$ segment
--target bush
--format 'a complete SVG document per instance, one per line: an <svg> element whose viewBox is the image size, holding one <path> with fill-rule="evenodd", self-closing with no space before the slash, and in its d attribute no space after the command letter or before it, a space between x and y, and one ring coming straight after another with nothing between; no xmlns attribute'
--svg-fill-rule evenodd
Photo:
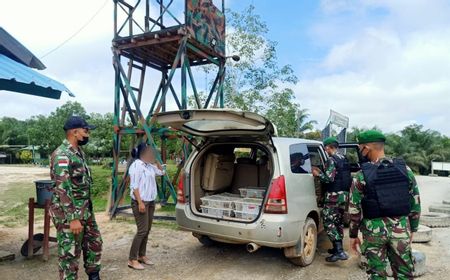
<svg viewBox="0 0 450 280"><path fill-rule="evenodd" d="M16 154L16 158L21 159L19 160L23 163L30 163L32 160L32 152L28 150L22 150Z"/></svg>
<svg viewBox="0 0 450 280"><path fill-rule="evenodd" d="M47 158L43 159L42 158L39 162L39 164L45 166L49 166L50 164L50 160Z"/></svg>
<svg viewBox="0 0 450 280"><path fill-rule="evenodd" d="M111 178L111 170L103 169L102 167L98 166L91 166L93 181L92 189L92 193L91 193L93 197L104 196L107 194L110 186Z"/></svg>

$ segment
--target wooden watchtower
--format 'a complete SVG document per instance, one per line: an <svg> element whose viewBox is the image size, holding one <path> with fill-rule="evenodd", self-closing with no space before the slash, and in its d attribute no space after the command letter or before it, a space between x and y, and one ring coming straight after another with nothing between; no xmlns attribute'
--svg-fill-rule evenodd
<svg viewBox="0 0 450 280"><path fill-rule="evenodd" d="M157 148L153 137L160 136L161 153L158 157L160 161L165 162L164 142L170 137L170 131L157 128L153 116L166 110L170 105L178 110L187 109L189 95L193 99L196 108L223 107L224 100L223 89L225 70L225 29L224 0L217 7L212 0L145 0L114 0L114 37L112 41L113 62L115 74L114 109L113 168L111 194L110 213L112 218L118 211L127 207L119 205L127 187L127 170L121 177L118 172L119 164L129 147L124 148L121 144L123 137L133 137L134 141L145 141ZM215 65L217 72L208 92L206 99L202 101L197 90L192 67L207 64ZM175 181L165 177L160 184L158 192L160 201L167 201L171 197L176 203L176 193L173 186ZM153 83L154 90L147 90L146 83Z"/></svg>

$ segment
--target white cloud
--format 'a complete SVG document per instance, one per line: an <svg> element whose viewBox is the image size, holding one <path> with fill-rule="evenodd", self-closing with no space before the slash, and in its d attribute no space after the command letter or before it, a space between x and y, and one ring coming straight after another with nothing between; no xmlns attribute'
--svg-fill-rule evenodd
<svg viewBox="0 0 450 280"><path fill-rule="evenodd" d="M312 117L318 120L321 127L326 122L330 108L350 117L351 126L370 127L376 125L389 132L396 132L408 124L417 123L450 135L450 126L447 121L450 117L450 82L448 74L450 69L450 18L442 18L442 14L450 14L450 6L442 1L430 2L392 1L362 1L355 7L347 7L348 1L322 1L323 12L331 16L329 21L321 22L318 27L313 25L312 30L335 31L334 36L338 37L345 31L344 40L337 40L329 45L329 52L299 84L296 92L302 105L310 109ZM386 17L374 23L369 19L353 26L351 30L348 26L336 27L333 14L346 13L346 21L359 16L351 13L365 9L372 9L377 6L386 9ZM426 23L427 28L415 28L428 19L433 23ZM439 11L435 19L430 19L429 11ZM326 44L322 34L317 34L317 39Z"/></svg>
<svg viewBox="0 0 450 280"><path fill-rule="evenodd" d="M420 0L415 1L367 0L358 1L340 0L323 0L320 5L322 13L309 29L310 39L320 48L329 50L326 56L315 64L305 73L297 73L302 78L296 89L299 102L311 112L312 118L319 121L319 127L323 126L328 117L329 109L333 109L350 117L351 125L370 127L376 125L388 131L394 132L411 123L420 123L449 135L450 81L448 77L450 70L450 2L443 0L430 1ZM81 102L89 112L109 112L113 110L114 72L112 66L111 51L113 3L109 0L106 6L87 28L60 49L43 59L48 68L45 73L64 83L78 96L74 99L63 94L62 100L53 100L7 92L0 92L1 116L12 116L22 119L38 114L46 114L69 100ZM32 1L5 1L0 10L1 23L4 28L39 56L56 46L78 29L87 21L105 1L99 0L60 1L53 0ZM154 74L146 80L145 105L146 110L161 76ZM197 82L197 88L203 89L203 81L201 77ZM175 83L180 83L177 77Z"/></svg>
<svg viewBox="0 0 450 280"><path fill-rule="evenodd" d="M42 55L56 46L73 34L85 23L92 17L97 10L104 5L106 0L55 1L57 0L37 1L30 1L21 0L17 1L7 1L3 3L0 12L3 27L37 55ZM78 43L86 44L100 37L108 38L112 38L113 26L112 20L113 10L113 1L107 1L106 5L90 24L67 44L68 46Z"/></svg>
<svg viewBox="0 0 450 280"><path fill-rule="evenodd" d="M352 12L361 11L363 7L363 3L359 1L349 0L323 0L321 1L320 2L320 7L322 11L326 14L334 14L344 12Z"/></svg>
<svg viewBox="0 0 450 280"><path fill-rule="evenodd" d="M114 73L112 62L111 42L113 35L113 1L107 0L105 6L86 28L59 49L42 59L47 69L41 72L63 83L75 94L77 98L70 98L63 92L61 100L54 100L15 93L0 91L0 102L2 109L0 116L9 116L24 119L39 114L47 114L68 101L76 101L81 103L88 112L95 112L104 113L113 111L114 81ZM77 31L86 22L105 4L105 0L92 0L64 1L49 0L45 1L8 1L2 4L0 11L1 24L6 30L39 57L51 50ZM151 70L147 70L145 86L145 99L143 103L144 110L146 114L150 105L150 100L156 91L161 75ZM142 9L135 18L141 19L140 24L144 18ZM150 10L155 12L156 8L152 6ZM173 108L172 101L167 108ZM168 20L166 24L174 21ZM180 16L180 12L175 12Z"/></svg>
<svg viewBox="0 0 450 280"><path fill-rule="evenodd" d="M347 69L351 66L351 69L374 68L380 67L380 64L386 64L400 52L401 44L400 40L396 35L389 31L372 28L368 28L357 38L354 38L342 44L336 45L331 49L324 62L324 65L327 70Z"/></svg>

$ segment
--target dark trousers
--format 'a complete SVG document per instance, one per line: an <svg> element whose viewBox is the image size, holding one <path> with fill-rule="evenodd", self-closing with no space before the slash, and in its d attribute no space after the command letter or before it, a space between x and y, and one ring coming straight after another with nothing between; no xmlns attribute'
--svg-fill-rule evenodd
<svg viewBox="0 0 450 280"><path fill-rule="evenodd" d="M146 255L146 250L148 238L151 228L155 209L155 205L154 201L148 202L144 202L145 206L145 212L143 213L139 212L138 202L132 199L131 204L132 210L134 215L137 227L137 232L133 240L129 255L129 260L137 260L138 258Z"/></svg>

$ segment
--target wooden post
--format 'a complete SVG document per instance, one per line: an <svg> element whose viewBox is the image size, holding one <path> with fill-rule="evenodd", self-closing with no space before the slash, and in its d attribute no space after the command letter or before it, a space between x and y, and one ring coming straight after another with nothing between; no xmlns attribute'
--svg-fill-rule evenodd
<svg viewBox="0 0 450 280"><path fill-rule="evenodd" d="M50 201L48 198L45 203L44 212L44 231L43 250L43 260L46 261L48 260L49 256L49 241L50 221L50 217L49 213Z"/></svg>
<svg viewBox="0 0 450 280"><path fill-rule="evenodd" d="M28 241L28 254L27 258L32 258L33 256L33 249L34 224L34 198L29 198L29 206L28 204L29 210L29 218Z"/></svg>

